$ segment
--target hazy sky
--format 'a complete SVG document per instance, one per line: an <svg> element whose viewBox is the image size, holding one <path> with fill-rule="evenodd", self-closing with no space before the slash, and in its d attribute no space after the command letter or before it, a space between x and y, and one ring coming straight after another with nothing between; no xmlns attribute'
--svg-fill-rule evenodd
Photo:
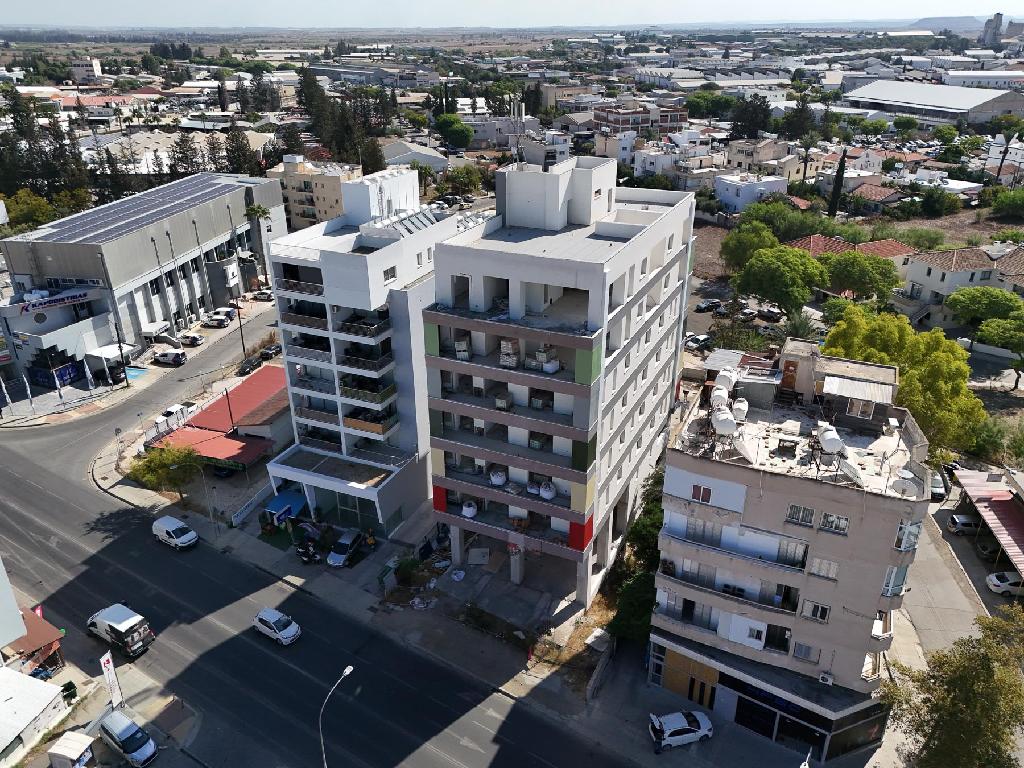
<svg viewBox="0 0 1024 768"><path fill-rule="evenodd" d="M860 0L854 3L811 4L789 0L769 4L761 0L733 0L729 3L693 2L640 2L633 0L503 0L385 0L371 3L354 0L303 0L295 4L276 0L173 0L162 2L150 0L48 0L34 3L4 0L0 24L32 24L88 26L133 26L214 27L218 26L331 27L380 27L521 26L662 24L721 21L742 23L768 20L809 21L836 19L914 19L926 16L991 15L982 8L956 0Z"/></svg>

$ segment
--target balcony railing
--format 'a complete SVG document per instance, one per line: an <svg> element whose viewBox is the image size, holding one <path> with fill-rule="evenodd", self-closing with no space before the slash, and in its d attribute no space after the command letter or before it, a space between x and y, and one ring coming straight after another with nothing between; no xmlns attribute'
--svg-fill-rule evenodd
<svg viewBox="0 0 1024 768"><path fill-rule="evenodd" d="M304 435L299 435L299 443L308 447L335 453L342 453L342 446L338 443Z"/></svg>
<svg viewBox="0 0 1024 768"><path fill-rule="evenodd" d="M367 358L341 354L337 357L336 362L338 365L365 370L379 371L391 364L394 360L393 355L388 354L375 358Z"/></svg>
<svg viewBox="0 0 1024 768"><path fill-rule="evenodd" d="M328 329L328 320L324 318L314 316L282 312L280 316L282 323L327 331Z"/></svg>
<svg viewBox="0 0 1024 768"><path fill-rule="evenodd" d="M278 277L275 281L276 287L281 290L313 295L323 295L325 287L321 284L291 280Z"/></svg>
<svg viewBox="0 0 1024 768"><path fill-rule="evenodd" d="M366 413L358 417L354 416L344 416L342 422L345 427L364 432L380 435L386 434L392 427L398 423L399 419L398 414L392 414L377 420Z"/></svg>
<svg viewBox="0 0 1024 768"><path fill-rule="evenodd" d="M709 550L731 558L738 558L765 566L781 569L795 573L802 572L806 567L802 564L789 564L767 559L763 556L746 554L718 546L709 541L703 541L696 538L682 535L664 526L660 532L660 537L664 537L696 548ZM664 547L664 543L659 542L659 546Z"/></svg>
<svg viewBox="0 0 1024 768"><path fill-rule="evenodd" d="M335 323L335 332L370 338L380 335L391 328L392 324L390 319L377 320L369 318L362 318L355 320L349 319Z"/></svg>
<svg viewBox="0 0 1024 768"><path fill-rule="evenodd" d="M328 394L336 395L336 389L333 383L330 379L324 379L301 376L292 380L292 387Z"/></svg>
<svg viewBox="0 0 1024 768"><path fill-rule="evenodd" d="M393 384L376 391L346 385L342 383L339 386L339 393L341 397L363 401L378 404L384 403L397 393L397 387Z"/></svg>
<svg viewBox="0 0 1024 768"><path fill-rule="evenodd" d="M726 584L716 588L714 576L707 580L701 579L698 575L685 572L677 575L672 561L664 561L659 575L671 582L688 586L706 593L717 595L730 600L757 606L771 611L789 614L795 614L799 605L799 590L788 588L784 595L765 595L758 593L748 593L744 588Z"/></svg>
<svg viewBox="0 0 1024 768"><path fill-rule="evenodd" d="M294 416L310 420L337 425L340 423L339 413L306 407L294 407Z"/></svg>
<svg viewBox="0 0 1024 768"><path fill-rule="evenodd" d="M296 357L313 360L325 363L330 363L332 356L330 351L290 344L286 346L286 354Z"/></svg>

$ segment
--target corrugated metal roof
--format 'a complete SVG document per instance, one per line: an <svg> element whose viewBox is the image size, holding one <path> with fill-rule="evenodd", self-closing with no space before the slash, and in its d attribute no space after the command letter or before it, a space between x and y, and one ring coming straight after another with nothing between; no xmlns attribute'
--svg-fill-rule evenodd
<svg viewBox="0 0 1024 768"><path fill-rule="evenodd" d="M825 376L823 394L859 399L882 404L892 404L892 386L875 382L857 380L834 376Z"/></svg>
<svg viewBox="0 0 1024 768"><path fill-rule="evenodd" d="M1020 574L1024 572L1024 504L1003 481L991 481L989 473L969 470L958 470L955 475L962 484L965 493L993 533L1012 564Z"/></svg>
<svg viewBox="0 0 1024 768"><path fill-rule="evenodd" d="M921 83L891 80L878 80L846 93L847 99L852 102L864 100L903 106L952 110L966 110L976 108L1011 91L992 89Z"/></svg>

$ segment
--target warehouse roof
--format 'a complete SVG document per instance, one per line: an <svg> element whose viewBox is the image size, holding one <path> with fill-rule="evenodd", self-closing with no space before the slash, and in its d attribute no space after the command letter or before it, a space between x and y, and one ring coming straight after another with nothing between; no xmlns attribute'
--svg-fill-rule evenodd
<svg viewBox="0 0 1024 768"><path fill-rule="evenodd" d="M898 106L964 111L978 107L998 97L1011 92L1004 90L931 84L891 80L879 80L850 91L845 97L851 101L867 101L887 103Z"/></svg>

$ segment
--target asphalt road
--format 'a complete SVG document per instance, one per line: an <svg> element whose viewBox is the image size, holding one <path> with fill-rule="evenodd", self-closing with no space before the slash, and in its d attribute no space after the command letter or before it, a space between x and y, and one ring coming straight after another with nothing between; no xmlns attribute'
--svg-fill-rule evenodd
<svg viewBox="0 0 1024 768"><path fill-rule="evenodd" d="M62 426L0 431L0 552L14 584L67 621L83 626L89 614L115 601L127 600L148 618L159 639L135 664L201 713L202 725L188 752L209 768L245 765L308 766L321 764L316 719L324 697L346 664L356 667L329 702L323 719L328 759L332 766L516 766L612 766L624 763L598 746L583 743L556 720L543 718L520 704L413 652L363 625L354 624L316 599L284 587L264 573L204 543L191 552L176 553L155 543L149 531L149 513L124 506L96 489L87 476L92 458L113 435L113 427L134 427L137 412L148 414L195 391L195 376L240 356L236 331L123 404ZM262 605L276 605L299 621L304 635L295 645L282 649L249 628L252 617ZM91 669L105 649L98 641L92 644L93 657L72 660Z"/></svg>

